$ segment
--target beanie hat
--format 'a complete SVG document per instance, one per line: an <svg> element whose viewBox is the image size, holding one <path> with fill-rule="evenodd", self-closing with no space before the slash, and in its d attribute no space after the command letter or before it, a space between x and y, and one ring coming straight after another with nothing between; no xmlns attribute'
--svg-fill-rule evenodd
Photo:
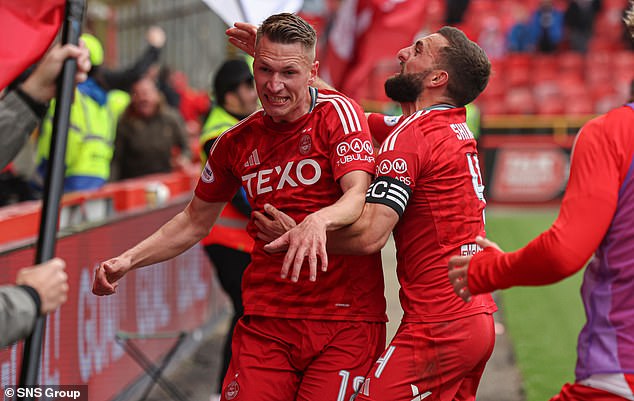
<svg viewBox="0 0 634 401"><path fill-rule="evenodd" d="M104 59L104 51L102 45L98 39L94 36L87 33L83 33L80 38L83 40L90 54L90 61L93 66L98 66L102 64Z"/></svg>
<svg viewBox="0 0 634 401"><path fill-rule="evenodd" d="M220 104L224 104L224 97L227 92L233 91L242 83L253 79L253 75L247 63L241 59L232 59L224 62L216 72L213 83L213 89L216 101Z"/></svg>

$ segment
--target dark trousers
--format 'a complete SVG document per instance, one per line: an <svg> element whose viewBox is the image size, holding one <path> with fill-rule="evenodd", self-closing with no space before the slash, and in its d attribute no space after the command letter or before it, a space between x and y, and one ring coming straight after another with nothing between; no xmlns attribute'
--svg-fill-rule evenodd
<svg viewBox="0 0 634 401"><path fill-rule="evenodd" d="M249 253L226 247L221 245L214 244L205 246L205 250L209 258L215 267L218 278L222 287L231 300L234 308L234 315L232 319L231 325L226 336L223 351L223 361L222 368L219 373L218 389L218 393L221 393L223 380L228 368L231 357L231 345L234 329L237 322L244 312L241 288L242 276L251 259Z"/></svg>

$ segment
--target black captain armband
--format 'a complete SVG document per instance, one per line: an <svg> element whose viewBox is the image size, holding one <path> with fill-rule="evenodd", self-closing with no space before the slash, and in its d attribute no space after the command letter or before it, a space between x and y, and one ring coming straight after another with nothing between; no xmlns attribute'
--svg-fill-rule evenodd
<svg viewBox="0 0 634 401"><path fill-rule="evenodd" d="M411 188L409 186L394 178L386 176L380 176L373 181L366 194L366 202L371 203L378 203L386 205L396 211L400 217L402 217L412 192Z"/></svg>

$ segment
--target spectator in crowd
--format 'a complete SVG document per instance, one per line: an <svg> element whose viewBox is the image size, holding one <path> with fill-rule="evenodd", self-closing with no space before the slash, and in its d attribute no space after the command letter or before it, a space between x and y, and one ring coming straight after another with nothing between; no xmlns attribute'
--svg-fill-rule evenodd
<svg viewBox="0 0 634 401"><path fill-rule="evenodd" d="M490 60L495 60L503 58L506 54L507 50L506 36L501 26L499 18L494 16L490 16L483 19L483 26L478 36L477 42L485 52Z"/></svg>
<svg viewBox="0 0 634 401"><path fill-rule="evenodd" d="M514 10L514 19L515 23L511 26L507 36L507 41L508 51L517 53L526 52L531 52L535 50L535 39L531 33L530 20L529 14L523 4L516 4Z"/></svg>
<svg viewBox="0 0 634 401"><path fill-rule="evenodd" d="M533 14L529 25L531 32L532 41L535 45L537 51L545 53L551 53L556 51L563 38L563 13L554 6L552 0L541 0L538 8Z"/></svg>
<svg viewBox="0 0 634 401"><path fill-rule="evenodd" d="M173 71L170 76L169 82L174 90L178 95L180 100L179 105L179 110L187 126L188 133L197 137L200 133L204 117L209 113L210 105L209 94L205 91L201 91L190 87L188 78L183 71Z"/></svg>
<svg viewBox="0 0 634 401"><path fill-rule="evenodd" d="M476 255L455 257L449 261L449 278L457 295L469 304L472 296L515 286L534 286L554 283L570 276L582 269L590 259L585 271L581 292L587 319L578 339L578 352L574 384L565 384L558 395L554 396L550 401L634 400L634 259L631 255L634 244L634 175L634 102L617 108L586 123L578 133L573 151L569 181L561 205L559 215L553 226L524 247L514 252L504 253L493 242L480 237L475 240L484 250ZM634 36L634 2L626 23Z"/></svg>
<svg viewBox="0 0 634 401"><path fill-rule="evenodd" d="M109 97L109 89L128 89L131 84L140 78L157 58L157 54L165 42L165 32L157 27L152 27L148 32L149 49L131 68L122 70L111 70L102 66L104 59L104 51L101 43L95 36L85 33L81 35L89 50L92 67L86 80L77 86L71 110L66 157L66 174L64 182L64 192L98 189L110 178L110 168L114 147L116 123L126 101L114 96ZM43 179L46 175L52 132L52 118L54 111L54 104L52 104L42 124L37 149L37 168L33 183L36 190L42 188Z"/></svg>
<svg viewBox="0 0 634 401"><path fill-rule="evenodd" d="M90 68L89 53L82 42L80 47L68 44L63 46L55 45L44 57L27 79L0 100L0 169L4 168L17 153L46 111L46 105L56 94L58 78L64 62L69 57L77 59L76 83L84 81ZM62 259L55 258L40 265L21 269L18 273L15 285L0 285L0 348L31 335L37 315L51 313L66 301L68 290L67 275L64 271L65 263Z"/></svg>
<svg viewBox="0 0 634 401"><path fill-rule="evenodd" d="M304 239L309 249L317 249L323 265L328 265L327 271L321 270L317 284L317 258L309 260L309 272L279 276L284 256L266 254L263 240L256 240L249 267L245 270L242 287L245 313L234 330L232 358L223 387L223 400L238 399L266 401L293 400L315 400L332 401L350 399L360 378L366 374L385 343L385 303L380 254L361 256L326 255L325 250L326 233L352 223L361 213L374 164L370 133L362 111L354 101L336 92L312 88L319 67L315 57L316 33L311 26L294 14L283 13L268 17L259 28L255 49L254 80L264 110L254 113L216 139L192 200L186 208L151 236L119 256L102 263L95 273L93 292L98 295L113 294L121 278L134 269L174 257L200 241L209 231L225 205L241 186L246 190L253 210L263 214L265 203L275 203L299 223L294 232ZM247 229L254 239L258 231L252 219Z"/></svg>
<svg viewBox="0 0 634 401"><path fill-rule="evenodd" d="M11 161L24 145L28 138L45 114L50 100L56 95L57 81L64 60L69 57L77 58L77 67L76 82L83 82L87 78L87 74L91 67L88 49L82 41L80 47L69 45L62 46L56 45L50 50L24 82L9 90L5 97L0 99L0 158L0 169L2 169Z"/></svg>
<svg viewBox="0 0 634 401"><path fill-rule="evenodd" d="M169 173L175 168L180 168L189 165L190 153L185 125L179 113L168 105L157 87L156 82L149 77L145 77L133 84L131 92L131 102L119 120L117 125L114 154L112 164L112 180L120 180L158 173Z"/></svg>
<svg viewBox="0 0 634 401"><path fill-rule="evenodd" d="M57 45L48 52L37 67L27 78L25 82L17 82L9 86L6 96L0 102L0 146L3 150L0 156L0 206L31 199L33 195L26 179L16 173L14 163L9 164L25 147L30 134L34 131L45 113L49 102L55 95L57 77L62 60L67 57L73 57L78 58L78 72L77 79L82 81L86 79L87 72L90 68L89 53L83 42L81 48L70 45L62 47ZM31 164L31 152L23 152L24 159L29 162L21 164Z"/></svg>
<svg viewBox="0 0 634 401"><path fill-rule="evenodd" d="M66 265L62 259L54 258L40 265L23 268L18 271L16 285L0 285L0 347L4 347L29 336L32 331L38 316L53 312L66 301L68 290L68 277L64 270Z"/></svg>
<svg viewBox="0 0 634 401"><path fill-rule="evenodd" d="M157 26L151 26L146 33L147 47L134 63L127 67L119 69L111 69L106 67L101 64L94 66L90 74L100 88L106 91L117 89L124 91L129 91L132 85L147 73L148 69L157 63L166 41L166 35L163 29Z"/></svg>
<svg viewBox="0 0 634 401"><path fill-rule="evenodd" d="M234 311L232 321L227 333L223 349L223 362L220 372L217 399L222 389L222 383L228 368L231 357L231 341L234 328L244 311L241 287L243 273L251 261L250 254L253 248L253 239L247 234L246 227L251 211L245 191L241 188L226 206L208 236L203 239L202 243L208 256L212 262L224 291L231 299ZM258 108L258 97L255 89L253 76L247 63L241 59L232 59L224 62L215 74L212 87L216 103L205 123L200 137L202 165L205 165L213 144L221 134L251 114Z"/></svg>
<svg viewBox="0 0 634 401"><path fill-rule="evenodd" d="M595 19L596 16L601 9L602 4L602 0L570 0L564 15L564 21L569 44L571 50L582 53L586 53L588 49L588 44L592 36Z"/></svg>
<svg viewBox="0 0 634 401"><path fill-rule="evenodd" d="M158 76L158 85L159 89L164 96L166 100L168 105L173 108L179 110L180 106L180 98L179 94L175 90L171 82L171 77L172 71L170 67L166 65L161 65L159 69Z"/></svg>
<svg viewBox="0 0 634 401"><path fill-rule="evenodd" d="M109 109L107 102L107 92L98 82L95 75L103 61L104 54L102 46L97 38L89 34L82 34L81 38L86 44L89 50L92 67L88 75L88 79L77 86L71 108L66 155L65 159L66 171L64 182L64 192L94 189L101 187L110 177L110 165L112 157L116 120ZM47 115L42 124L38 140L37 163L36 185L43 183L48 167L48 160L52 136L54 104L51 104Z"/></svg>

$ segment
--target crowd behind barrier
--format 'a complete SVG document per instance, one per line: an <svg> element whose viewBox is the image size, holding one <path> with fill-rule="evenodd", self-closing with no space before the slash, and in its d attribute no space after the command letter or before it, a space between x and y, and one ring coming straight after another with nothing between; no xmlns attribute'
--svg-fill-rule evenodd
<svg viewBox="0 0 634 401"><path fill-rule="evenodd" d="M103 298L91 294L91 283L95 269L101 261L144 238L179 211L190 199L196 175L182 173L174 173L110 184L98 191L69 194L64 197L60 236L56 255L66 259L70 296L66 304L48 317L39 384L88 384L89 399L97 401L112 399L145 376L143 371L115 340L117 332L122 331L144 335L195 329L211 325L226 312L227 302L216 282L202 247L198 246L157 268L143 270L134 274L120 287L116 296ZM0 271L1 282L13 282L18 269L32 263L40 211L39 201L0 208L0 261L3 267ZM0 387L17 384L23 347L22 342L0 351ZM137 340L137 345L153 360L158 360L172 346L173 338Z"/></svg>

